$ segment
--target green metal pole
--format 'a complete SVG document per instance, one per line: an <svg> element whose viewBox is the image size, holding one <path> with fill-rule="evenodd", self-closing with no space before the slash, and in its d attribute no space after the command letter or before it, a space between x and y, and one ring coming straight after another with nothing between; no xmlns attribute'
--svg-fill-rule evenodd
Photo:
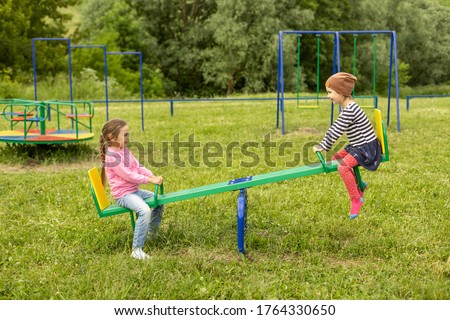
<svg viewBox="0 0 450 320"><path fill-rule="evenodd" d="M40 131L40 135L45 135L46 131L45 121L46 115L45 110L46 104L44 103L40 103L39 106L39 117Z"/></svg>
<svg viewBox="0 0 450 320"><path fill-rule="evenodd" d="M60 129L60 117L59 104L57 104L56 106L57 110L56 108L57 114L57 122L58 132Z"/></svg>
<svg viewBox="0 0 450 320"><path fill-rule="evenodd" d="M361 191L365 191L362 189L364 189L362 180L360 172L358 166L355 166L353 169L355 174L358 186Z"/></svg>

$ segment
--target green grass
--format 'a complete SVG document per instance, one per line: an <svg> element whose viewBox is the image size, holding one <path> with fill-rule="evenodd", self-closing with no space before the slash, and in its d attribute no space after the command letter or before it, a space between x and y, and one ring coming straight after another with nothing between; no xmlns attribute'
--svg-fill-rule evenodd
<svg viewBox="0 0 450 320"><path fill-rule="evenodd" d="M402 99L402 132L397 134L394 112L388 130L391 161L385 163L375 172L362 171L363 179L369 183L361 216L353 221L348 220L349 201L338 173L320 175L248 189L249 205L245 257L238 254L236 240L236 217L237 191L167 205L159 237L146 243L145 250L154 257L148 262L135 261L130 257L132 233L128 217L124 215L102 219L98 218L88 187L87 169L98 165L95 140L84 145L54 148L2 147L0 155L1 182L0 187L0 299L446 299L450 296L449 221L449 139L450 99L419 99L412 102L410 112L406 113ZM170 117L168 103L150 103L145 106L145 132L140 131L140 104L114 104L110 106L110 118L121 117L129 121L132 141L140 141L146 147L142 159L148 168L148 141L158 145L155 158L159 160L161 141L172 142L176 133L185 142L191 133L202 146L210 140L225 146L234 141L241 144L247 141L262 142L268 132L275 143L292 142L294 146L282 157L273 149L270 157L275 163L274 167L261 162L256 167L245 167L240 164L252 160L234 149L233 160L228 167L223 155L220 166L178 167L174 165L172 149L169 153L169 165L151 170L164 176L166 193L255 174L284 169L293 152L300 152L302 163L318 161L307 146L320 140L329 125L329 109L301 110L287 106L287 133L284 137L275 128L275 102L238 102L175 103L175 117ZM93 128L97 138L105 118L104 106L97 105ZM380 99L380 105L385 119L387 102ZM251 149L261 158L264 154L264 148ZM188 152L183 150L180 158L188 163ZM7 123L2 121L0 130L7 129Z"/></svg>

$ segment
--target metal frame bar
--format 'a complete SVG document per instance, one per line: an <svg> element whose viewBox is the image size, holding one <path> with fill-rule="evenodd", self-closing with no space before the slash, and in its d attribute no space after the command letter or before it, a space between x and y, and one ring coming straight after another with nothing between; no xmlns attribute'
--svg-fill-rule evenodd
<svg viewBox="0 0 450 320"><path fill-rule="evenodd" d="M450 94L427 94L425 95L407 95L406 98L406 111L409 111L410 101L411 99L418 98L441 98L450 97Z"/></svg>
<svg viewBox="0 0 450 320"><path fill-rule="evenodd" d="M277 107L276 128L279 128L279 124L280 114L281 112L281 126L282 134L285 134L284 102L285 101L284 90L284 76L283 53L283 34L294 34L298 35L307 34L319 36L322 35L334 35L334 43L333 66L333 72L340 69L339 44L339 33L335 31L322 31L300 30L290 30L286 31L279 31L278 62L277 92ZM334 106L332 102L331 107L331 121L332 123Z"/></svg>
<svg viewBox="0 0 450 320"><path fill-rule="evenodd" d="M32 38L32 61L33 67L34 89L34 97L36 102L38 100L37 87L37 74L36 69L35 42L38 41L67 41L68 43L68 55L69 71L69 75L70 97L70 101L74 100L73 99L72 84L72 72L71 51L71 42L70 38Z"/></svg>
<svg viewBox="0 0 450 320"><path fill-rule="evenodd" d="M390 121L390 103L392 80L392 71L394 71L395 80L396 100L397 131L400 132L400 118L399 95L398 68L398 63L396 39L396 32L389 30L352 30L330 31L316 31L300 30L298 31L291 30L287 31L280 31L279 35L277 89L277 105L276 128L279 129L280 114L281 112L281 129L283 136L285 133L284 102L284 80L283 57L283 34L314 34L318 35L325 34L335 34L335 40L334 44L335 50L333 60L333 72L340 72L340 43L339 39L341 34L370 34L374 35L379 34L387 34L391 36L389 66L388 91L387 118L387 124L389 127ZM334 105L331 106L331 124L333 120Z"/></svg>
<svg viewBox="0 0 450 320"><path fill-rule="evenodd" d="M144 131L144 109L143 88L143 78L142 57L142 52L108 52L105 54L110 55L139 55L139 59L140 77L140 92L141 112L141 121L142 131ZM108 118L108 111L107 113L107 120Z"/></svg>
<svg viewBox="0 0 450 320"><path fill-rule="evenodd" d="M105 89L105 94L106 114L106 121L108 121L108 114L109 106L108 101L109 103L108 90L108 77L107 56L107 50L106 45L73 45L70 47L75 48L101 48L103 49L104 69Z"/></svg>

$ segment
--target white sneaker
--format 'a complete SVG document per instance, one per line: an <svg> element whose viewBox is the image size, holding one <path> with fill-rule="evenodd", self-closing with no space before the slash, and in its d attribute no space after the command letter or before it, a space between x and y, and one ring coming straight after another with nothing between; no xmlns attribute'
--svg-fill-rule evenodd
<svg viewBox="0 0 450 320"><path fill-rule="evenodd" d="M132 253L132 257L139 260L144 260L152 258L142 250L142 247L136 247L138 248L133 248Z"/></svg>

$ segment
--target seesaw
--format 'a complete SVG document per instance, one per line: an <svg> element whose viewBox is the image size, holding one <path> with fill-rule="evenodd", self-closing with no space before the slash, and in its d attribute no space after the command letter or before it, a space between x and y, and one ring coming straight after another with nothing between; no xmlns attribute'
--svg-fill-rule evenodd
<svg viewBox="0 0 450 320"><path fill-rule="evenodd" d="M164 194L164 190L163 185L155 187L154 197L147 200L146 203L152 208L157 206L216 194L231 191L239 190L237 209L237 243L239 252L244 254L244 236L246 227L247 207L247 196L246 189L252 187L324 173L328 173L337 171L338 162L333 160L326 163L320 151L317 154L320 162L312 165L304 166L247 177L235 179L220 183L212 184L190 189ZM133 211L129 209L110 203L103 187L98 169L95 167L88 171L91 192L100 218L126 213L130 215L133 230L135 226L135 220ZM375 111L376 133L380 141L382 152L382 162L389 161L388 143L385 125L381 118L381 113L377 108ZM360 188L362 191L362 182L358 167L353 168Z"/></svg>

